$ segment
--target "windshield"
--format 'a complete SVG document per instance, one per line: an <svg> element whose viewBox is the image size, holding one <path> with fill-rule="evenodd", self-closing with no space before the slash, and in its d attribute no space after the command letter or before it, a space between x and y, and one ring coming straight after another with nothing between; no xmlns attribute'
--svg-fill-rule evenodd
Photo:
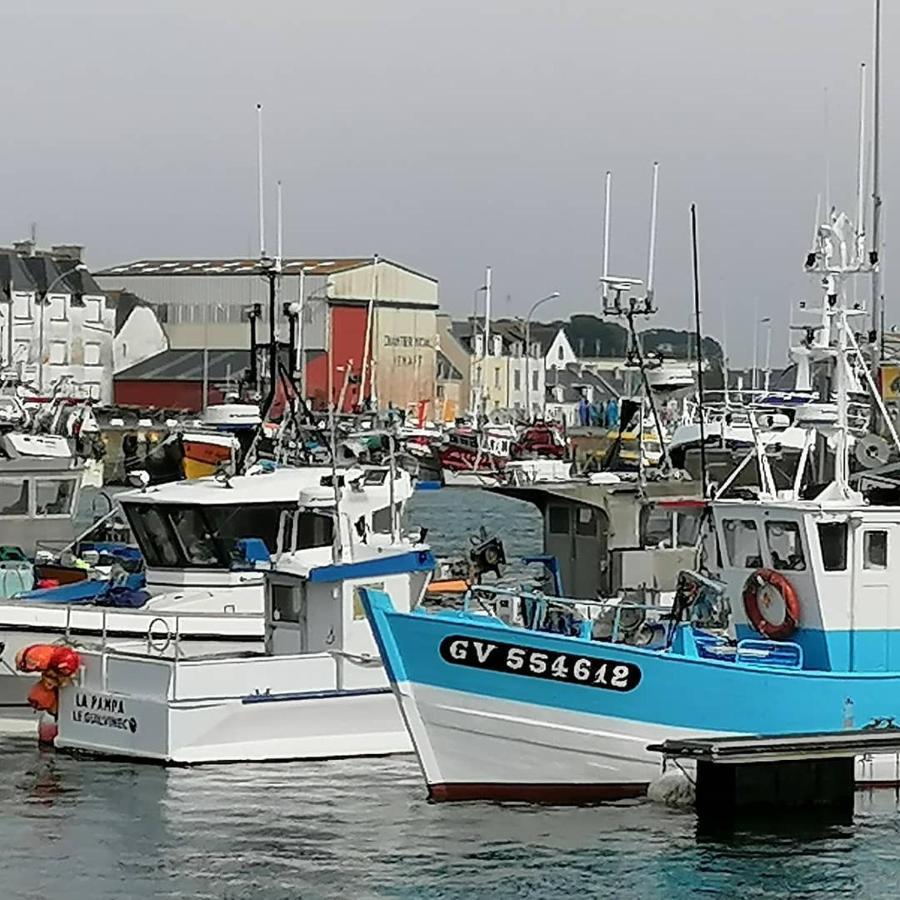
<svg viewBox="0 0 900 900"><path fill-rule="evenodd" d="M256 538L263 541L271 555L276 552L279 525L282 511L297 509L293 504L250 504L239 507L230 505L206 506L157 505L140 503L125 503L124 510L148 566L152 568L230 568L242 558L237 544L241 539ZM299 549L331 545L333 538L333 525L330 513L304 512L299 515Z"/></svg>

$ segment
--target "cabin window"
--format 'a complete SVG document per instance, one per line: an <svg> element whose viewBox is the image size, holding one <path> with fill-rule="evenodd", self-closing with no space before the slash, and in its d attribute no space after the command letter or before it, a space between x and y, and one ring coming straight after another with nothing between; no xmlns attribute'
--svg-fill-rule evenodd
<svg viewBox="0 0 900 900"><path fill-rule="evenodd" d="M556 534L561 535L569 533L569 509L565 506L550 506L549 511L549 530L551 534Z"/></svg>
<svg viewBox="0 0 900 900"><path fill-rule="evenodd" d="M676 523L677 547L694 547L698 544L700 537L700 528L702 520L702 508L680 509L676 511Z"/></svg>
<svg viewBox="0 0 900 900"><path fill-rule="evenodd" d="M29 511L29 485L27 481L19 480L2 480L0 484L0 515L8 516L27 515Z"/></svg>
<svg viewBox="0 0 900 900"><path fill-rule="evenodd" d="M203 567L219 567L221 564L215 541L197 508L185 507L173 508L171 515L171 521L180 544L190 564Z"/></svg>
<svg viewBox="0 0 900 900"><path fill-rule="evenodd" d="M846 522L818 523L818 533L824 571L844 571L847 567L847 534L848 530Z"/></svg>
<svg viewBox="0 0 900 900"><path fill-rule="evenodd" d="M597 517L594 509L582 506L578 508L576 519L576 534L583 536L597 537Z"/></svg>
<svg viewBox="0 0 900 900"><path fill-rule="evenodd" d="M723 521L723 528L727 553L730 564L735 567L742 568L758 568L762 566L762 560L758 530L756 524L753 520L738 520L732 519Z"/></svg>
<svg viewBox="0 0 900 900"><path fill-rule="evenodd" d="M806 569L804 553L798 524L794 522L786 522L768 521L766 525L766 531L772 562L773 569L780 571L797 571Z"/></svg>
<svg viewBox="0 0 900 900"><path fill-rule="evenodd" d="M303 592L299 585L272 583L270 587L272 617L273 621L300 624L302 616Z"/></svg>
<svg viewBox="0 0 900 900"><path fill-rule="evenodd" d="M888 553L888 535L886 530L870 530L864 532L864 555L863 568L870 570L882 570L887 567Z"/></svg>
<svg viewBox="0 0 900 900"><path fill-rule="evenodd" d="M70 516L75 490L75 481L70 479L60 480L38 479L35 484L36 502L36 515L42 516L61 515Z"/></svg>
<svg viewBox="0 0 900 900"><path fill-rule="evenodd" d="M645 547L671 546L673 534L672 512L663 506L652 506L643 508L641 515L641 544Z"/></svg>
<svg viewBox="0 0 900 900"><path fill-rule="evenodd" d="M126 513L148 567L177 567L182 565L182 556L169 525L158 507L141 504L126 505Z"/></svg>
<svg viewBox="0 0 900 900"><path fill-rule="evenodd" d="M391 529L391 510L389 506L375 511L372 516L372 528L374 532L385 534L390 533Z"/></svg>

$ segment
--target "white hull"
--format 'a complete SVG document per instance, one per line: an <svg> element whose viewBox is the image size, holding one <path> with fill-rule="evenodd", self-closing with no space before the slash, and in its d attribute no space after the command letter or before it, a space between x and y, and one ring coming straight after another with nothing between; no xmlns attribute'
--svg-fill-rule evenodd
<svg viewBox="0 0 900 900"><path fill-rule="evenodd" d="M4 645L0 660L0 733L15 733L21 730L20 719L32 719L33 712L27 701L28 692L37 679L35 675L15 672L15 658L18 651L34 644L69 643L78 650L100 646L103 632L71 630L67 638L65 629L0 631L0 640ZM262 653L264 649L264 625L262 617L242 617L229 620L225 617L183 617L209 630L209 634L179 639L179 653L184 659L203 655L246 652ZM160 657L173 656L174 643L166 644L164 622L170 629L170 634L175 635L175 616L151 616L129 613L126 622L119 622L127 630L119 631L109 628L106 633L106 646ZM148 642L146 635L151 619L163 619L154 625L154 644L163 651L155 650ZM179 627L190 623L179 618ZM82 610L96 614L99 620L99 610ZM216 628L217 618L226 619Z"/></svg>
<svg viewBox="0 0 900 900"><path fill-rule="evenodd" d="M179 661L108 652L86 651L83 655L84 666L73 684L61 690L56 747L108 756L122 756L157 762L180 764L366 756L411 752L411 744L382 667L356 663L331 653L272 656L209 658Z"/></svg>
<svg viewBox="0 0 900 900"><path fill-rule="evenodd" d="M122 700L122 713L95 712L75 706L76 697L89 698L93 695L73 691L65 692L60 708L60 729L55 743L58 748L116 757L120 756L173 764L314 759L382 755L412 752L411 744L389 690L378 693L336 695L328 697L244 703L241 699L210 701L201 704L191 701L171 702L132 699Z"/></svg>
<svg viewBox="0 0 900 900"><path fill-rule="evenodd" d="M445 487L490 487L499 485L503 483L503 475L486 472L481 472L474 470L451 470L444 468L443 473Z"/></svg>
<svg viewBox="0 0 900 900"><path fill-rule="evenodd" d="M429 686L401 683L395 689L432 798L439 800L494 799L556 801L616 799L643 795L662 771L661 757L646 748L662 740L715 735L684 729L575 712L453 691ZM857 785L862 787L900 784L900 755L877 755L857 760Z"/></svg>

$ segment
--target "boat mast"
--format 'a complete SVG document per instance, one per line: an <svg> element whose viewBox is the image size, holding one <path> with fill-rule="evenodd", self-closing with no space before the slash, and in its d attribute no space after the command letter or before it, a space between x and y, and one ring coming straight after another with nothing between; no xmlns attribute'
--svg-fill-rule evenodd
<svg viewBox="0 0 900 900"><path fill-rule="evenodd" d="M873 349L872 371L876 386L880 387L880 363L883 355L884 337L884 304L879 266L881 212L882 200L880 192L880 128L881 98L881 0L875 0L874 20L873 75L873 124L872 147L872 215L870 250L872 300L871 321L871 334Z"/></svg>
<svg viewBox="0 0 900 900"><path fill-rule="evenodd" d="M693 277L694 309L697 359L696 363L697 369L700 437L700 459L702 495L705 499L708 495L708 475L706 455L706 447L702 353L701 347L702 339L700 293L698 247L696 205L692 203L690 209Z"/></svg>
<svg viewBox="0 0 900 900"><path fill-rule="evenodd" d="M488 416L487 403L488 386L488 361L490 357L490 350L491 302L492 272L491 266L487 266L485 280L485 315L484 338L482 373L482 396L481 400L485 420Z"/></svg>

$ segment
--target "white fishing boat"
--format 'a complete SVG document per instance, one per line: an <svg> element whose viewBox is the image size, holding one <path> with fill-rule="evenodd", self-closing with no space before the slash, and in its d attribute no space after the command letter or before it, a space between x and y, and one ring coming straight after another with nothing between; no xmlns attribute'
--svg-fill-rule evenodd
<svg viewBox="0 0 900 900"><path fill-rule="evenodd" d="M180 654L262 649L264 637L264 576L277 549L283 514L295 516L299 548L330 548L333 538L333 470L329 467L259 469L233 478L208 478L152 487L120 494L118 499L146 562L146 595L142 598L127 597L128 608L116 608L113 592L88 603L63 603L37 599L0 601L0 717L31 718L26 696L34 677L16 673L16 654L31 645L63 641L77 645L102 637L111 645L130 641L149 648L166 643L170 634L178 633ZM389 534L393 508L399 516L412 493L411 476L398 469L391 480L388 467L337 470L337 480L350 488L344 511L357 533Z"/></svg>
<svg viewBox="0 0 900 900"><path fill-rule="evenodd" d="M327 758L410 752L411 744L390 689L359 597L361 588L386 588L406 610L419 600L436 564L427 545L397 538L397 516L393 514L390 535L357 528L357 489L346 483L340 489L339 514L332 495L330 508L323 511L317 491L304 495L285 527L291 549L277 558L267 578L264 652L214 654L184 658L177 624L164 646L152 650L105 645L80 651L82 666L72 683L60 690L56 747L159 762L188 764L230 761ZM329 514L335 539L329 546L302 548L302 516Z"/></svg>

